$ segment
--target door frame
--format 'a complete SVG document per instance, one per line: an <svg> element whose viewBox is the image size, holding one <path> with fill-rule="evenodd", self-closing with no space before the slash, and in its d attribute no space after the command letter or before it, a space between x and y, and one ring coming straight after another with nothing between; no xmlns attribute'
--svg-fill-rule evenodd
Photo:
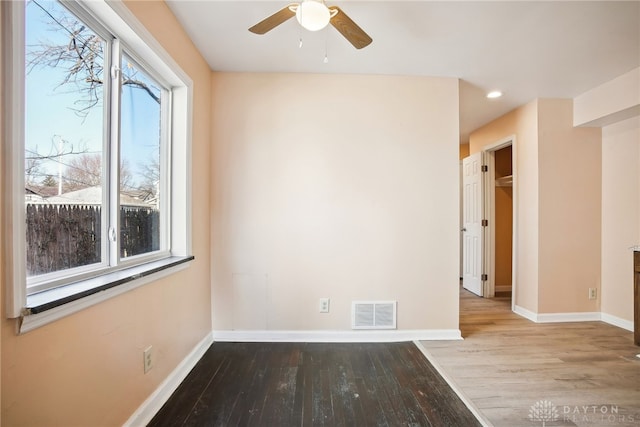
<svg viewBox="0 0 640 427"><path fill-rule="evenodd" d="M512 190L513 194L512 241L512 292L511 305L513 311L516 305L517 295L517 243L518 196L517 163L517 147L515 135L510 135L484 147L485 161L488 168L485 183L485 210L488 221L485 237L484 254L484 268L489 279L484 283L483 295L490 298L495 296L495 152L510 145L512 148L512 173L513 179Z"/></svg>

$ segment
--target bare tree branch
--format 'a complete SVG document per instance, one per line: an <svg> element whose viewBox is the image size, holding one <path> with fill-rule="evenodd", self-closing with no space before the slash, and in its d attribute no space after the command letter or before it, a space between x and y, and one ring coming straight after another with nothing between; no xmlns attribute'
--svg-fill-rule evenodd
<svg viewBox="0 0 640 427"><path fill-rule="evenodd" d="M160 97L155 94L147 84L139 80L124 78L122 82L123 86L133 86L143 90L155 101L160 104Z"/></svg>
<svg viewBox="0 0 640 427"><path fill-rule="evenodd" d="M99 154L85 154L75 157L70 160L63 175L63 181L66 192L94 186L100 186L102 183L102 156ZM125 160L121 160L120 167L120 190L125 189L129 187L133 177L128 164Z"/></svg>
<svg viewBox="0 0 640 427"><path fill-rule="evenodd" d="M62 14L56 17L36 0L32 0L47 16L56 31L62 30L68 37L67 44L42 41L36 47L32 46L28 55L27 73L37 67L64 68L67 72L58 86L74 85L70 92L78 92L83 95L75 102L74 111L82 117L86 117L92 108L99 104L103 98L101 89L104 83L104 49L105 41L70 14ZM160 103L160 98L147 83L135 77L136 69L124 69L122 73L122 85L134 87L143 90L156 102Z"/></svg>

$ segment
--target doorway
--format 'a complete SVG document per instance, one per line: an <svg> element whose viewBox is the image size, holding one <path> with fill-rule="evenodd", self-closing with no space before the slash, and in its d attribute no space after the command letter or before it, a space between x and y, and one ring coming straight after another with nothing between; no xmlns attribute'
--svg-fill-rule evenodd
<svg viewBox="0 0 640 427"><path fill-rule="evenodd" d="M487 294L497 297L511 297L513 293L513 179L512 143L488 152L489 163L488 167L493 169L493 174L488 182L489 190L488 200L489 238L487 261L493 280L487 280Z"/></svg>
<svg viewBox="0 0 640 427"><path fill-rule="evenodd" d="M468 157L463 160L462 195L462 257L461 261L463 287L480 296L488 298L499 297L511 298L512 308L515 301L515 215L516 199L514 149L515 137L510 137L496 143ZM473 174L474 169L481 170L481 174Z"/></svg>

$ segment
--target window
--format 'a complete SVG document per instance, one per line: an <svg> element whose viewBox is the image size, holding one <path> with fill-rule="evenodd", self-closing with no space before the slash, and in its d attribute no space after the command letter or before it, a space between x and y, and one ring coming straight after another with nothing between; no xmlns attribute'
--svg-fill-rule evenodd
<svg viewBox="0 0 640 427"><path fill-rule="evenodd" d="M4 37L3 60L10 70L3 83L7 95L3 105L7 126L4 139L10 156L5 161L8 177L5 181L12 195L7 217L14 226L10 232L13 245L9 318L33 312L25 309L36 305L51 307L130 281L191 258L189 231L189 136L191 82L120 3L32 0L24 3L3 2L3 17L11 16L10 37Z"/></svg>

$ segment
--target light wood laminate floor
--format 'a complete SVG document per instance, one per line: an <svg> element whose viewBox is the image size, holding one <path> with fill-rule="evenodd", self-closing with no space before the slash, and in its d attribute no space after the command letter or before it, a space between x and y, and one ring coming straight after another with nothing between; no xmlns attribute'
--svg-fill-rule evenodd
<svg viewBox="0 0 640 427"><path fill-rule="evenodd" d="M633 345L633 333L602 322L551 323L537 324L512 313L510 298L482 299L461 288L460 328L465 341L421 341L428 357L477 410L489 425L511 427L558 426L640 426L640 359L635 356L640 353L640 347Z"/></svg>

